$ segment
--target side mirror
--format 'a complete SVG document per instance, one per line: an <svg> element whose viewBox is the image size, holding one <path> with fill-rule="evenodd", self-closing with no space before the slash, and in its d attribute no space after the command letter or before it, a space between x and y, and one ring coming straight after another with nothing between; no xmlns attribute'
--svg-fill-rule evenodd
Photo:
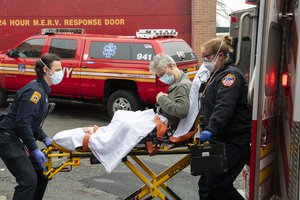
<svg viewBox="0 0 300 200"><path fill-rule="evenodd" d="M13 58L18 57L18 55L16 51L17 50L11 49L9 49L7 53L8 56Z"/></svg>

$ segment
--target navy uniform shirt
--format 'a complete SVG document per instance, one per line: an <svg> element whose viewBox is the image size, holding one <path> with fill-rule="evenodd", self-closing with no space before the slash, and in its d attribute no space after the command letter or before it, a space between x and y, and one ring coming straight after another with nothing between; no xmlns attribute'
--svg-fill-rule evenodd
<svg viewBox="0 0 300 200"><path fill-rule="evenodd" d="M14 136L20 138L30 151L37 149L38 147L35 141L40 139L40 141L44 140L47 136L42 129L41 125L45 118L47 113L48 107L48 96L52 90L43 78L38 78L31 82L26 85L16 93L14 100L12 104L7 110L7 114L4 119L0 123L0 129L2 129Z"/></svg>
<svg viewBox="0 0 300 200"><path fill-rule="evenodd" d="M202 105L201 109L204 117L204 129L212 132L214 137L221 141L230 142L237 144L246 143L250 143L251 127L251 113L248 107L247 98L248 88L247 83L241 71L233 65L232 61L229 60L224 63L211 77L208 81L207 87L202 96L201 101Z"/></svg>

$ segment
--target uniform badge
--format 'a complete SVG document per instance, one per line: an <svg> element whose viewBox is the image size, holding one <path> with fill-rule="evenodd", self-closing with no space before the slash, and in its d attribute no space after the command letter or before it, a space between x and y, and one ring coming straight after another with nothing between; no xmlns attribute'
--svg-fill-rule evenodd
<svg viewBox="0 0 300 200"><path fill-rule="evenodd" d="M30 101L31 101L36 104L38 103L41 97L41 94L39 92L35 91L32 95L30 99Z"/></svg>
<svg viewBox="0 0 300 200"><path fill-rule="evenodd" d="M222 84L227 87L229 87L233 85L236 79L236 76L230 73L231 74L227 74L222 80Z"/></svg>
<svg viewBox="0 0 300 200"><path fill-rule="evenodd" d="M19 64L18 65L18 69L19 73L23 74L25 72L26 68L25 64L21 63Z"/></svg>

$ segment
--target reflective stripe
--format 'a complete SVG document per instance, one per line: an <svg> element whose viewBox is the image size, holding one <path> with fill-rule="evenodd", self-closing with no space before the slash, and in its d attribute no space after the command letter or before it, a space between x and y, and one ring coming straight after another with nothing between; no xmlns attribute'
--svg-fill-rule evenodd
<svg viewBox="0 0 300 200"><path fill-rule="evenodd" d="M94 72L79 72L73 71L72 76L73 78L73 75L77 75L90 76L95 76L112 77L120 77L133 78L137 78L154 79L155 77L155 75L146 75L130 74L126 74L114 73L110 73Z"/></svg>
<svg viewBox="0 0 300 200"><path fill-rule="evenodd" d="M260 171L262 170L273 162L274 162L275 158L275 154L274 152L265 157L261 160L260 161Z"/></svg>
<svg viewBox="0 0 300 200"><path fill-rule="evenodd" d="M104 76L83 76L75 75L71 77L74 78L89 79L97 79L101 80L100 79L104 80L108 79L112 79L116 78L113 76L107 77L109 76L102 77ZM154 82L157 80L153 79L146 79L130 78L122 77L118 77L118 79L129 80L131 80L141 82Z"/></svg>
<svg viewBox="0 0 300 200"><path fill-rule="evenodd" d="M275 151L275 144L273 143L269 143L271 144L267 144L265 147L261 147L260 150L260 158L262 161L262 157L263 158Z"/></svg>
<svg viewBox="0 0 300 200"><path fill-rule="evenodd" d="M7 67L18 68L18 64L10 64L4 63L6 64L0 64L0 67ZM26 68L29 68L34 69L36 67L32 65L25 65ZM24 64L23 62L22 64Z"/></svg>
<svg viewBox="0 0 300 200"><path fill-rule="evenodd" d="M92 68L73 68L73 71L80 72L99 72L108 73L106 72L111 73L123 73L140 74L144 74L149 75L150 73L146 70L135 70L129 69L131 70L125 69L121 69L123 70L118 69L114 69L110 68L111 69L103 68L99 69L95 68L91 69Z"/></svg>
<svg viewBox="0 0 300 200"><path fill-rule="evenodd" d="M193 71L185 73L189 76L190 75L192 75L197 73L197 70L195 70Z"/></svg>
<svg viewBox="0 0 300 200"><path fill-rule="evenodd" d="M0 70L13 71L19 71L19 69L17 68L12 67L0 66ZM32 72L36 72L34 71L36 70L32 69L25 68L25 71Z"/></svg>
<svg viewBox="0 0 300 200"><path fill-rule="evenodd" d="M4 67L0 67L0 70L4 70L13 71L18 71L18 68Z"/></svg>
<svg viewBox="0 0 300 200"><path fill-rule="evenodd" d="M259 173L259 184L261 184L263 182L270 176L274 173L275 168L275 164L276 163L272 164Z"/></svg>

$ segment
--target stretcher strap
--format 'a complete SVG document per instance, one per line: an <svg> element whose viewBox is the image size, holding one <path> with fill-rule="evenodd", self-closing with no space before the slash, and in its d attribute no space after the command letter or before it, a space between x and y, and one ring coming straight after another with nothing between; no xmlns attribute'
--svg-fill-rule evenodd
<svg viewBox="0 0 300 200"><path fill-rule="evenodd" d="M179 137L176 137L176 138L172 136L169 137L169 140L174 143L179 143L187 140L194 137L194 136L198 129L198 127L200 120L200 114L198 114L191 130L187 133ZM158 140L162 140L163 136L165 133L167 129L167 124L163 123L160 118L159 116L155 115L154 119L153 120L156 125L157 133L157 138ZM153 141L149 140L151 141L146 141L146 144L147 150L150 156L152 156L156 154L158 150L158 146L154 145Z"/></svg>
<svg viewBox="0 0 300 200"><path fill-rule="evenodd" d="M161 121L161 118L157 115L155 115L153 119L153 121L156 125L156 138L157 136L158 140L162 140L165 133L167 129L167 124ZM148 153L151 156L155 155L157 153L158 149L153 143L153 141L149 140L151 141L146 141L146 145Z"/></svg>
<svg viewBox="0 0 300 200"><path fill-rule="evenodd" d="M198 126L200 122L200 113L199 113L196 118L192 128L189 132L181 136L175 138L175 137L171 136L170 135L169 140L174 143L176 143L180 142L185 141L193 137L194 137L194 136L198 130Z"/></svg>
<svg viewBox="0 0 300 200"><path fill-rule="evenodd" d="M156 125L157 132L156 130L157 138L161 140L162 140L163 137L167 129L167 124L161 121L161 118L157 115L155 115L153 119L153 120Z"/></svg>
<svg viewBox="0 0 300 200"><path fill-rule="evenodd" d="M184 135L180 136L176 138L172 136L169 137L169 140L174 143L182 142L187 140L193 137L197 131L197 129L195 130L193 130Z"/></svg>
<svg viewBox="0 0 300 200"><path fill-rule="evenodd" d="M146 141L146 145L147 149L149 155L152 156L154 155L158 152L158 148L154 146L154 145L153 141Z"/></svg>
<svg viewBox="0 0 300 200"><path fill-rule="evenodd" d="M85 133L84 138L83 136L83 140L82 147L83 151L90 151L90 148L89 150L88 146L90 135L95 134L99 127L95 125L94 124L93 129L92 131L90 127L84 127L83 130Z"/></svg>

